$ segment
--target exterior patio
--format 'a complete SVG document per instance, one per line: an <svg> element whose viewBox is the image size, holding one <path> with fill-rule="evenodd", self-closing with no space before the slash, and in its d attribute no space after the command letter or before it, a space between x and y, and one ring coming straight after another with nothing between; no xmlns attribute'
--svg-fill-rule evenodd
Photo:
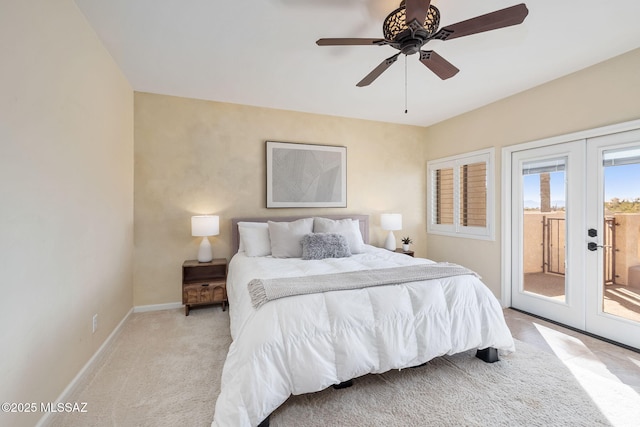
<svg viewBox="0 0 640 427"><path fill-rule="evenodd" d="M604 312L631 320L640 322L640 288L631 286L617 285L605 285L603 308ZM560 274L538 272L538 273L525 273L525 289L530 292L553 298L564 300L565 290L565 276Z"/></svg>
<svg viewBox="0 0 640 427"><path fill-rule="evenodd" d="M604 291L603 310L607 313L635 321L640 322L640 214L613 214L606 217L603 237L604 247L604 276L602 280ZM524 220L524 287L525 291L563 300L565 295L564 255L565 251L565 211L543 212L536 211L525 211Z"/></svg>

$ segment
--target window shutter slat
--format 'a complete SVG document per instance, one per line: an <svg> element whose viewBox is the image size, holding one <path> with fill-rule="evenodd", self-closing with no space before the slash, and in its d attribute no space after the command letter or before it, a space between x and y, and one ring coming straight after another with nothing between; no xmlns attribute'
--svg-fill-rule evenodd
<svg viewBox="0 0 640 427"><path fill-rule="evenodd" d="M435 205L436 211L436 224L453 224L454 216L454 172L453 168L447 168L445 169L438 169L436 172L436 201Z"/></svg>
<svg viewBox="0 0 640 427"><path fill-rule="evenodd" d="M459 220L461 225L465 226L482 227L486 227L486 199L487 195L486 182L486 162L480 162L478 163L468 164L460 166L460 216Z"/></svg>

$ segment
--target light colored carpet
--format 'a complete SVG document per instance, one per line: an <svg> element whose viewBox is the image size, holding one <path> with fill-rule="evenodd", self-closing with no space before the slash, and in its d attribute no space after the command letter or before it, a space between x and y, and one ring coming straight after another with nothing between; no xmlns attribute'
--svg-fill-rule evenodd
<svg viewBox="0 0 640 427"><path fill-rule="evenodd" d="M51 425L60 427L85 426L172 426L211 426L215 401L219 392L221 370L230 344L228 312L221 312L220 306L203 309L193 309L187 317L182 309L131 314L120 333L108 348L102 360L89 371L67 400L71 402L87 402L87 413L56 414Z"/></svg>
<svg viewBox="0 0 640 427"><path fill-rule="evenodd" d="M353 387L341 390L330 388L318 393L292 397L271 416L272 427L294 426L593 426L610 424L565 366L554 356L517 340L517 352L493 364L487 364L474 357L474 352L438 358L423 367L357 378ZM66 401L87 403L87 413L57 414L50 418L52 426L207 426L211 424L223 364L230 341L228 330L228 315L216 307L193 311L186 318L182 309L132 314L102 359L87 374Z"/></svg>
<svg viewBox="0 0 640 427"><path fill-rule="evenodd" d="M339 392L331 389L310 395L292 397L272 415L272 426L370 426L606 426L610 425L569 373L549 355L540 353L522 342L518 342L518 352L494 364L488 364L474 357L475 351L435 359L423 367L363 377L350 388ZM304 424L295 424L300 419L305 420Z"/></svg>

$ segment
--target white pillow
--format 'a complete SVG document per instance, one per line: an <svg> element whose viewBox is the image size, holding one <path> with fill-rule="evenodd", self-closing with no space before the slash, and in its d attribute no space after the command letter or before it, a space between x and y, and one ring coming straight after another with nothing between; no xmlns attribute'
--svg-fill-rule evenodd
<svg viewBox="0 0 640 427"><path fill-rule="evenodd" d="M328 218L314 217L314 233L339 233L344 235L349 245L350 250L352 254L356 254L364 252L365 246L359 226L359 220L346 219L336 220L326 219Z"/></svg>
<svg viewBox="0 0 640 427"><path fill-rule="evenodd" d="M247 256L251 257L266 256L271 255L271 246L268 227L268 223L244 222L238 222L238 227L240 238L238 253L244 251Z"/></svg>
<svg viewBox="0 0 640 427"><path fill-rule="evenodd" d="M290 222L278 222L268 221L269 234L271 243L271 253L274 258L302 258L302 238L307 234L312 233L313 229L313 218L306 218Z"/></svg>

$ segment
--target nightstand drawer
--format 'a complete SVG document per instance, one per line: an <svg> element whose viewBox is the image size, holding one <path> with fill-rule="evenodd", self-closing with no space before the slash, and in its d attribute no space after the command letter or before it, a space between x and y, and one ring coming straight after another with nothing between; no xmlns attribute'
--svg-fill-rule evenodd
<svg viewBox="0 0 640 427"><path fill-rule="evenodd" d="M183 304L208 304L226 301L225 288L225 281L219 282L210 281L212 282L185 284L183 287Z"/></svg>

